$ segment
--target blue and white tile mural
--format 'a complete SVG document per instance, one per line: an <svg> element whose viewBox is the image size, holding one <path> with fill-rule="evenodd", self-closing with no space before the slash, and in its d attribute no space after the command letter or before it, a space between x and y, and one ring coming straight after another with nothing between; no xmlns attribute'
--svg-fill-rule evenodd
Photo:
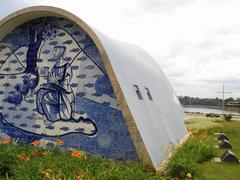
<svg viewBox="0 0 240 180"><path fill-rule="evenodd" d="M0 115L0 136L8 137L18 139L22 142L29 143L36 139L41 141L52 142L58 137L61 137L64 142L63 147L68 148L80 149L92 154L120 160L137 160L137 155L115 95L98 50L91 38L77 25L63 18L51 17L44 17L32 20L18 27L3 38L0 42Z"/></svg>

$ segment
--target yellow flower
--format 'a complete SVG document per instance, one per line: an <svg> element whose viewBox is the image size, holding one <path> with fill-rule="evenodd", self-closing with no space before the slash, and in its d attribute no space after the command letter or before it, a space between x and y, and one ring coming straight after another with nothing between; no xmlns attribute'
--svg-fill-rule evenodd
<svg viewBox="0 0 240 180"><path fill-rule="evenodd" d="M41 169L38 170L47 178L50 178L50 174L52 171L52 169L50 168L45 169L47 170Z"/></svg>
<svg viewBox="0 0 240 180"><path fill-rule="evenodd" d="M26 161L30 159L29 156L24 153L18 153L20 154L16 154L16 156L18 159Z"/></svg>
<svg viewBox="0 0 240 180"><path fill-rule="evenodd" d="M192 177L191 173L187 173L186 177L190 179L192 178Z"/></svg>
<svg viewBox="0 0 240 180"><path fill-rule="evenodd" d="M48 156L48 157L52 156L52 152L47 149L42 153L44 156Z"/></svg>
<svg viewBox="0 0 240 180"><path fill-rule="evenodd" d="M77 176L77 180L82 180L83 178L86 174L84 171L80 171L79 175Z"/></svg>
<svg viewBox="0 0 240 180"><path fill-rule="evenodd" d="M40 145L40 141L36 140L34 140L31 144L35 147L39 145Z"/></svg>
<svg viewBox="0 0 240 180"><path fill-rule="evenodd" d="M79 158L83 155L82 154L80 151L76 150L77 151L72 151L71 153L71 157Z"/></svg>
<svg viewBox="0 0 240 180"><path fill-rule="evenodd" d="M56 139L56 144L59 145L61 145L65 143L59 138Z"/></svg>

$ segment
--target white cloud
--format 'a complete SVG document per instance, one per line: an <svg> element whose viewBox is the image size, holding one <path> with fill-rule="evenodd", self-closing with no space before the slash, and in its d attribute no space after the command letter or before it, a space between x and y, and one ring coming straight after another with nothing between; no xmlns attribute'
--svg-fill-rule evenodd
<svg viewBox="0 0 240 180"><path fill-rule="evenodd" d="M240 2L231 0L212 0L211 2L207 0L185 0L181 1L177 0L123 0L119 1L107 0L84 0L61 0L57 1L47 0L21 0L25 3L32 5L49 5L61 7L79 16L86 22L110 37L133 43L139 45L150 53L160 65L169 78L178 95L185 95L205 97L216 97L215 91L221 88L221 83L225 82L227 87L232 88L234 97L240 97L239 89L240 85L238 68L240 67L240 50L240 21L237 20L240 15Z"/></svg>
<svg viewBox="0 0 240 180"><path fill-rule="evenodd" d="M139 7L146 11L150 12L150 13L154 12L158 13L159 12L163 12L168 13L173 11L180 7L185 6L189 4L194 2L196 0L180 0L182 1L176 0L141 0L139 4Z"/></svg>

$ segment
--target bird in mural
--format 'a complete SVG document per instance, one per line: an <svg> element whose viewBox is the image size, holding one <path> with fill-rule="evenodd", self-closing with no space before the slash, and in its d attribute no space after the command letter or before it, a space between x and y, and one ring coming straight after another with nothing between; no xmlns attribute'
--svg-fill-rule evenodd
<svg viewBox="0 0 240 180"><path fill-rule="evenodd" d="M34 89L38 86L39 80L39 74L35 74L37 75L32 78L30 77L29 81L28 85L29 83L29 88L32 96Z"/></svg>
<svg viewBox="0 0 240 180"><path fill-rule="evenodd" d="M30 88L29 87L29 80L30 82L29 76L24 76L23 79L23 83L17 83L14 88L15 88L16 91L20 93L23 97L25 100L25 97L28 93Z"/></svg>
<svg viewBox="0 0 240 180"><path fill-rule="evenodd" d="M30 73L29 73L22 76L23 82L21 83L17 83L14 88L15 88L16 91L22 94L25 99L26 94L27 96L30 91L31 95L32 95L34 90L37 86L39 82L39 76L38 74L34 75Z"/></svg>
<svg viewBox="0 0 240 180"><path fill-rule="evenodd" d="M15 93L7 96L6 99L7 102L15 105L16 106L20 104L21 104L22 100L22 95L20 93L16 92Z"/></svg>

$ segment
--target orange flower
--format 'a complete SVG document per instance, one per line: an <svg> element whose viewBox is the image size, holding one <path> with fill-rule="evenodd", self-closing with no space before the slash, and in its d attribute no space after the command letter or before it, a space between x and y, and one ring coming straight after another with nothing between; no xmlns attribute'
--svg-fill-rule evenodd
<svg viewBox="0 0 240 180"><path fill-rule="evenodd" d="M36 140L34 140L31 144L35 147L39 145L40 143L40 141Z"/></svg>
<svg viewBox="0 0 240 180"><path fill-rule="evenodd" d="M56 144L59 145L61 145L65 143L59 138L56 139Z"/></svg>
<svg viewBox="0 0 240 180"><path fill-rule="evenodd" d="M26 161L30 159L29 156L24 153L18 153L20 154L16 154L16 156L18 159Z"/></svg>
<svg viewBox="0 0 240 180"><path fill-rule="evenodd" d="M34 157L39 157L40 153L38 151L34 151L33 154Z"/></svg>
<svg viewBox="0 0 240 180"><path fill-rule="evenodd" d="M11 139L7 138L1 138L1 142L4 144L10 144L11 143Z"/></svg>
<svg viewBox="0 0 240 180"><path fill-rule="evenodd" d="M79 175L77 176L77 180L82 180L86 173L84 171L80 171Z"/></svg>
<svg viewBox="0 0 240 180"><path fill-rule="evenodd" d="M78 151L72 151L71 153L71 157L79 158L83 155L82 154L81 152L77 150Z"/></svg>
<svg viewBox="0 0 240 180"><path fill-rule="evenodd" d="M174 176L174 180L180 180L180 177L176 176L175 178Z"/></svg>

